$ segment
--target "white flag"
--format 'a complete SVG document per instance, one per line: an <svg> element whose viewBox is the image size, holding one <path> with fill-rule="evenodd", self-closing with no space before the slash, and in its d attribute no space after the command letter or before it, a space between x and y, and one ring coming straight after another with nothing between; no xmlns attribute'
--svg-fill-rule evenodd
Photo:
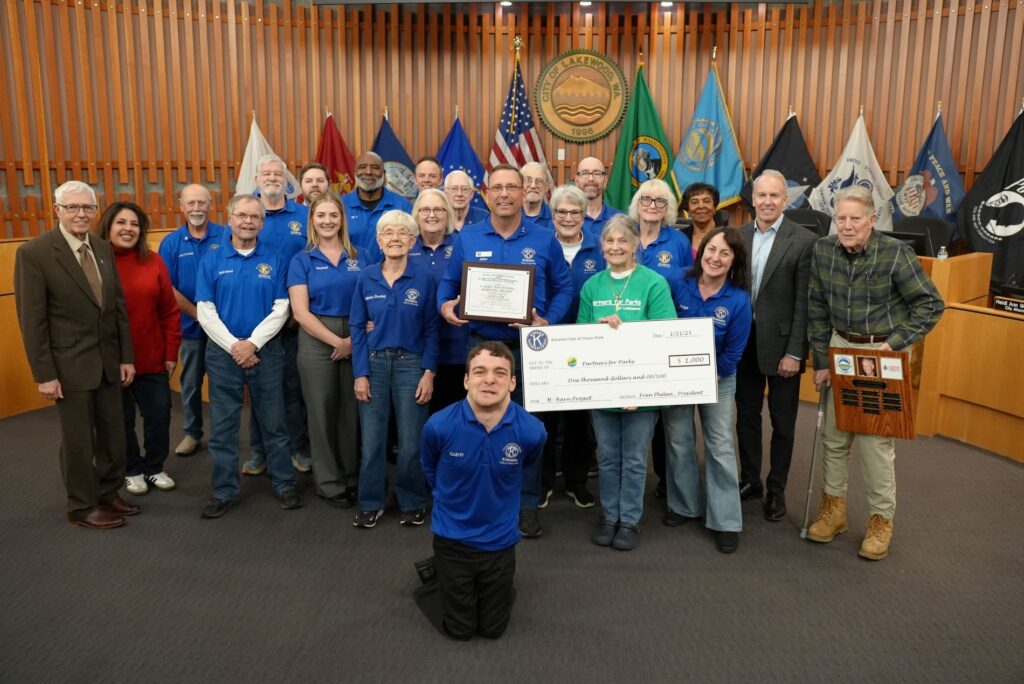
<svg viewBox="0 0 1024 684"><path fill-rule="evenodd" d="M872 193L878 217L873 227L887 231L892 230L892 219L890 201L894 194L878 163L869 140L863 115L860 115L840 158L830 173L812 192L809 199L811 208L834 216L834 196L837 191L855 185L863 186Z"/></svg>
<svg viewBox="0 0 1024 684"><path fill-rule="evenodd" d="M257 188L256 184L257 166L260 159L264 156L270 154L275 154L257 124L254 116L251 124L250 133L235 188L235 194L253 194ZM300 193L300 186L298 181L286 167L286 197L293 199Z"/></svg>

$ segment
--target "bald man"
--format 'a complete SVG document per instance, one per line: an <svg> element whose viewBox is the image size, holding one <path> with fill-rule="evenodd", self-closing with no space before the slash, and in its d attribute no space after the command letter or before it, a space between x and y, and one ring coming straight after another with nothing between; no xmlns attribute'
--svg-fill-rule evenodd
<svg viewBox="0 0 1024 684"><path fill-rule="evenodd" d="M456 170L449 173L444 180L444 191L455 211L455 230L459 231L465 226L480 222L488 218L489 212L472 204L472 200L477 192L470 175L460 170Z"/></svg>
<svg viewBox="0 0 1024 684"><path fill-rule="evenodd" d="M196 277L200 260L204 255L220 246L226 227L208 220L213 200L208 189L201 185L191 184L183 188L179 196L179 208L185 220L184 225L164 238L158 252L168 268L176 300L181 313L182 342L180 349L181 374L180 379L185 435L174 451L179 456L190 456L199 448L203 434L202 389L205 366L206 335L198 324L195 302Z"/></svg>
<svg viewBox="0 0 1024 684"><path fill-rule="evenodd" d="M604 164L601 160L595 157L587 157L578 162L575 180L575 184L583 191L587 198L588 204L584 217L584 224L583 228L585 233L599 236L607 220L622 212L604 203L604 195L608 180L608 174Z"/></svg>

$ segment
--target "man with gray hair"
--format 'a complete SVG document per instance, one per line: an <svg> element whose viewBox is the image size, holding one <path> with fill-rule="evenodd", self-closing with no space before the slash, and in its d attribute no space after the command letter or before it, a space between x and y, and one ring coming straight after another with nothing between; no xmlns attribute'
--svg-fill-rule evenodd
<svg viewBox="0 0 1024 684"><path fill-rule="evenodd" d="M349 235L353 245L366 251L371 262L375 263L383 257L376 241L376 227L378 219L387 211L397 209L409 213L413 207L407 199L385 187L386 177L384 161L378 154L368 150L356 159L355 180L356 189L342 197Z"/></svg>
<svg viewBox="0 0 1024 684"><path fill-rule="evenodd" d="M908 244L873 229L877 214L870 190L856 186L836 192L834 220L838 233L818 240L812 248L808 301L808 334L815 371L814 382L821 389L831 384L828 348L832 346L882 350L908 350L937 324L943 310L943 300ZM870 517L859 555L872 561L886 558L891 542L896 501L894 438L857 434L837 429L834 403L829 396L822 435L824 483L819 514L806 535L809 540L825 544L847 530L846 505L849 460L853 445L858 448Z"/></svg>
<svg viewBox="0 0 1024 684"><path fill-rule="evenodd" d="M27 359L42 399L56 402L61 430L60 464L67 495L66 513L68 524L104 530L125 525L125 517L140 513L139 507L123 501L117 492L125 482L126 450L121 388L134 381L134 357L123 292L110 244L90 234L99 209L94 189L79 181L68 181L56 189L53 207L59 226L23 244L16 252L14 279L17 314Z"/></svg>
<svg viewBox="0 0 1024 684"><path fill-rule="evenodd" d="M468 174L460 170L456 170L449 173L444 179L444 191L452 205L455 213L455 231L461 230L464 226L473 224L487 219L489 215L487 211L471 204L476 192L472 179Z"/></svg>
<svg viewBox="0 0 1024 684"><path fill-rule="evenodd" d="M524 180L525 198L523 206L523 213L526 218L539 226L553 231L552 215L547 200L554 183L550 171L547 166L538 162L530 162L523 165L520 170Z"/></svg>
<svg viewBox="0 0 1024 684"><path fill-rule="evenodd" d="M783 211L787 204L787 182L779 171L765 170L753 183L754 220L740 228L749 256L753 320L747 345L737 368L736 381L737 428L741 469L739 481L741 499L759 498L767 488L762 512L768 521L780 521L786 516L785 492L794 444L801 375L806 366L807 287L811 247L816 239L815 234L785 217ZM764 486L761 481L762 461L762 417L766 384L768 408L772 427L770 447L770 469Z"/></svg>

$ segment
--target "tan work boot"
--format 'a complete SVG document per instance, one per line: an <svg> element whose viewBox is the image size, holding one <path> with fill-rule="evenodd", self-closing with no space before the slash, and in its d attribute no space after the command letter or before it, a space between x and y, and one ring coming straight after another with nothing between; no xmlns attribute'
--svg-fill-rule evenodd
<svg viewBox="0 0 1024 684"><path fill-rule="evenodd" d="M200 442L191 436L186 434L175 450L176 455L180 457L186 457L195 453L200 445Z"/></svg>
<svg viewBox="0 0 1024 684"><path fill-rule="evenodd" d="M823 543L831 542L837 534L845 532L848 528L846 514L846 498L834 496L823 493L817 518L808 530L807 538L813 541Z"/></svg>
<svg viewBox="0 0 1024 684"><path fill-rule="evenodd" d="M869 518L866 535L859 550L859 556L872 560L880 560L886 558L891 543L893 528L892 520L884 517L879 514L874 514Z"/></svg>

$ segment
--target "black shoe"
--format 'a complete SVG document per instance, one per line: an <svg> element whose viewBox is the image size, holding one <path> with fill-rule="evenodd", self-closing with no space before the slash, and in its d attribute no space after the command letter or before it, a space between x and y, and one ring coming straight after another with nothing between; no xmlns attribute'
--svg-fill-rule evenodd
<svg viewBox="0 0 1024 684"><path fill-rule="evenodd" d="M691 520L692 518L675 513L674 511L668 510L662 520L664 526L677 527L682 525Z"/></svg>
<svg viewBox="0 0 1024 684"><path fill-rule="evenodd" d="M667 491L666 484L664 480L659 480L656 486L654 493L655 498L663 500L667 498Z"/></svg>
<svg viewBox="0 0 1024 684"><path fill-rule="evenodd" d="M601 546L611 546L616 534L617 528L617 523L603 518L592 534L591 539L594 544Z"/></svg>
<svg viewBox="0 0 1024 684"><path fill-rule="evenodd" d="M547 507L554 492L553 489L549 488L544 491L538 504L537 508L542 509Z"/></svg>
<svg viewBox="0 0 1024 684"><path fill-rule="evenodd" d="M401 526L420 526L425 523L426 509L422 508L411 511L403 511L401 515L400 522Z"/></svg>
<svg viewBox="0 0 1024 684"><path fill-rule="evenodd" d="M543 532L537 509L521 509L519 519L519 529L522 536L526 538L539 538Z"/></svg>
<svg viewBox="0 0 1024 684"><path fill-rule="evenodd" d="M372 511L360 510L353 522L353 527L368 529L374 527L383 514L384 510L374 510Z"/></svg>
<svg viewBox="0 0 1024 684"><path fill-rule="evenodd" d="M783 520L786 516L786 508L784 495L780 493L768 492L766 498L764 506L764 511L765 519L769 521L778 521Z"/></svg>
<svg viewBox="0 0 1024 684"><path fill-rule="evenodd" d="M738 550L739 544L739 532L730 532L714 531L714 536L716 549L722 553L732 553Z"/></svg>
<svg viewBox="0 0 1024 684"><path fill-rule="evenodd" d="M323 497L325 502L329 505L341 509L349 509L355 506L356 500L354 493L349 490L330 497Z"/></svg>
<svg viewBox="0 0 1024 684"><path fill-rule="evenodd" d="M212 519L222 517L228 509L238 504L238 499L225 500L213 497L209 501L203 508L200 515L204 518Z"/></svg>
<svg viewBox="0 0 1024 684"><path fill-rule="evenodd" d="M759 481L755 483L740 483L739 490L741 500L760 498L764 491L763 486Z"/></svg>
<svg viewBox="0 0 1024 684"><path fill-rule="evenodd" d="M302 507L302 501L294 489L289 488L278 493L274 496L276 496L282 509L289 510L297 509Z"/></svg>
<svg viewBox="0 0 1024 684"><path fill-rule="evenodd" d="M617 529L611 546L617 550L628 551L635 549L638 543L639 534L637 525L620 522Z"/></svg>
<svg viewBox="0 0 1024 684"><path fill-rule="evenodd" d="M596 503L595 497L589 491L585 485L579 485L565 492L572 499L577 508L586 509L594 507Z"/></svg>

